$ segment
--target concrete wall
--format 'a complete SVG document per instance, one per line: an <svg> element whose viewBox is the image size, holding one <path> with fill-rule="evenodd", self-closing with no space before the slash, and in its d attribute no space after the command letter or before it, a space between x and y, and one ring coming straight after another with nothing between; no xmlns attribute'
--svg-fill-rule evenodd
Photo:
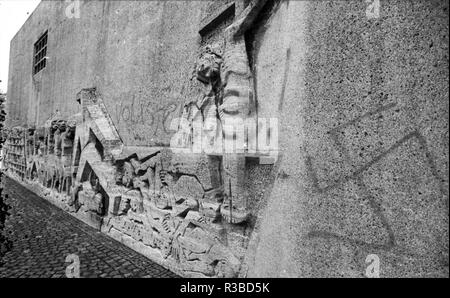
<svg viewBox="0 0 450 298"><path fill-rule="evenodd" d="M448 276L448 1L380 1L380 18L368 19L366 14L367 4L363 1L275 1L266 7L260 21L248 35L255 79L259 118L278 118L281 155L274 166L247 162L247 183L252 211L258 215L240 276L252 277L329 277L333 276L364 277L367 256L374 253L380 258L381 277L412 276ZM121 137L126 145L161 145L169 142L168 122L176 116L182 103L196 95L196 83L191 76L200 42L198 32L204 1L82 1L81 19L69 19L64 16L65 2L44 1L13 40L11 46L11 67L8 94L10 125L42 124L58 109L63 117L80 111L74 95L82 88L96 86ZM32 44L49 28L48 65L39 75L31 77Z"/></svg>
<svg viewBox="0 0 450 298"><path fill-rule="evenodd" d="M259 277L268 276L363 277L369 263L364 263L368 254L375 254L380 258L380 277L413 276L448 276L448 2L444 1L381 1L380 19L367 20L365 1L288 1L275 9L265 27L259 26L256 52L258 99L265 114L280 115L280 146L282 153L271 174L277 177L274 184L267 188L248 256L248 276Z"/></svg>
<svg viewBox="0 0 450 298"><path fill-rule="evenodd" d="M96 87L103 96L110 114L125 143L131 145L157 145L169 143L168 129L171 119L176 116L179 108L189 94L187 87L191 81L193 68L197 53L199 34L200 13L206 2L184 1L80 1L80 18L68 18L65 13L69 3L62 1L43 1L37 8L11 42L11 58L9 92L10 96L9 107L10 112L9 125L41 125L52 115L58 111L63 118L80 111L74 95L83 88ZM33 43L48 29L47 67L36 75L32 76Z"/></svg>

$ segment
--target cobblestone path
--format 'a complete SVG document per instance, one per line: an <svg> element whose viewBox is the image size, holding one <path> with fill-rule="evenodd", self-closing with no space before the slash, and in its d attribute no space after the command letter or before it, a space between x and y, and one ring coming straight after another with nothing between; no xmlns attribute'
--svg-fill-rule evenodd
<svg viewBox="0 0 450 298"><path fill-rule="evenodd" d="M178 276L120 243L110 238L61 210L9 178L2 176L2 183L4 187L4 194L8 194L7 204L11 206L10 213L6 223L6 235L13 243L12 249L6 253L3 259L4 264L0 268L0 277L24 277L55 278L66 277L66 267L71 264L64 261L69 254L75 254L79 256L80 264L80 277L91 278L148 277L176 277Z"/></svg>

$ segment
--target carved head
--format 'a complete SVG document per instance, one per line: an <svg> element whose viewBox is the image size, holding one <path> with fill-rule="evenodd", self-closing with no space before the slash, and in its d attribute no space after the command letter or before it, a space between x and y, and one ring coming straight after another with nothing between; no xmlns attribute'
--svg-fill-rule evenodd
<svg viewBox="0 0 450 298"><path fill-rule="evenodd" d="M51 124L51 130L53 133L56 132L60 132L60 133L65 131L66 129L66 121L64 120L53 120Z"/></svg>
<svg viewBox="0 0 450 298"><path fill-rule="evenodd" d="M220 69L223 62L222 55L219 45L207 45L203 47L198 60L196 68L197 79L205 84L211 84L213 85L220 80Z"/></svg>
<svg viewBox="0 0 450 298"><path fill-rule="evenodd" d="M65 135L66 139L70 139L71 140L75 137L76 123L72 122L67 122L65 130Z"/></svg>

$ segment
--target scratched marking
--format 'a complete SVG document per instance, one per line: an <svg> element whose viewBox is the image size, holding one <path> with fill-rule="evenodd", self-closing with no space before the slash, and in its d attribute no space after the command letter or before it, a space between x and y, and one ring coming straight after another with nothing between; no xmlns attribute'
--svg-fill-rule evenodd
<svg viewBox="0 0 450 298"><path fill-rule="evenodd" d="M388 239L386 243L380 244L375 244L325 231L316 230L310 231L305 238L332 238L360 246L372 249L376 249L389 250L394 249L405 254L414 255L415 253L402 248L396 247L396 242L394 233L387 219L368 188L363 181L361 175L370 168L384 158L392 153L405 143L413 139L417 140L425 154L427 163L429 165L432 174L439 183L440 192L446 197L446 204L448 210L448 194L439 176L437 168L432 155L427 146L425 138L421 135L419 131L414 130L397 141L389 148L365 164L355 169L352 173L342 176L337 180L324 187L320 187L318 177L313 165L313 159L309 154L306 158L307 171L316 191L320 193L325 193L351 180L355 181L369 203L369 206L375 215L381 222L388 234ZM388 110L396 106L396 102L380 107L375 110L362 115L348 122L329 131L328 133L339 153L344 157L346 162L351 165L351 160L350 155L346 147L341 143L339 132L363 119Z"/></svg>

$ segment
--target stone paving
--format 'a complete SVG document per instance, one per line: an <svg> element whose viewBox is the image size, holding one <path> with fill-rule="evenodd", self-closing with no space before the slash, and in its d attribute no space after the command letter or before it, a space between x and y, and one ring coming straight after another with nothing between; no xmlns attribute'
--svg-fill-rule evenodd
<svg viewBox="0 0 450 298"><path fill-rule="evenodd" d="M8 194L6 201L12 208L6 222L6 234L13 244L12 249L6 253L3 259L4 264L0 268L0 278L8 277L13 278L28 278L32 277L43 278L57 278L66 277L66 267L71 264L65 262L67 256L71 254L79 255L80 265L80 278L111 278L146 277L172 278L178 276L127 247L101 233L61 210L11 179L3 176L4 194Z"/></svg>

